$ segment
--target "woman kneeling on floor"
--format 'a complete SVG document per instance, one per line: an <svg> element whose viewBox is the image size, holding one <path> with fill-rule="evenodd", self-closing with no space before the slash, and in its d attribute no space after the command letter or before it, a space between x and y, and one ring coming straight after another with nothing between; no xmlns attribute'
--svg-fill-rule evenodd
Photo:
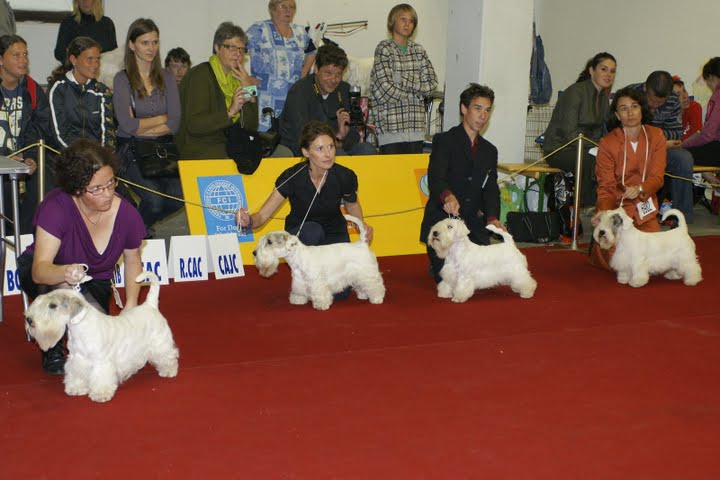
<svg viewBox="0 0 720 480"><path fill-rule="evenodd" d="M650 113L646 98L642 92L629 88L623 88L616 93L610 109L614 114L614 128L600 142L596 165L596 174L598 183L596 208L597 212L591 220L593 227L597 226L602 212L622 206L632 219L636 229L647 232L655 232L660 230L657 215L659 208L656 192L663 186L667 152L666 140L661 129L644 124L650 120ZM590 263L601 268L609 269L609 264L614 248L602 250L597 243L591 242L590 253Z"/></svg>
<svg viewBox="0 0 720 480"><path fill-rule="evenodd" d="M111 283L118 260L123 256L125 278L134 280L142 271L140 247L146 233L142 219L137 211L127 200L116 194L118 162L112 151L94 141L82 139L69 146L56 160L56 179L60 188L50 191L38 208L33 222L35 227L35 240L18 259L18 275L22 290L32 298L58 288L78 288L88 302L99 310L109 314ZM65 355L62 340L43 354L43 368L50 374L60 374L64 372ZM130 280L125 286L126 308L137 305L140 285ZM92 280L79 283L86 274Z"/></svg>

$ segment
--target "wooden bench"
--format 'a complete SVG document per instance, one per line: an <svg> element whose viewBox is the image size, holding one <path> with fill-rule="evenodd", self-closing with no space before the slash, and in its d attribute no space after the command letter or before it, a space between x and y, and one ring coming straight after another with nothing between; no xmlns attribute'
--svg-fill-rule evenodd
<svg viewBox="0 0 720 480"><path fill-rule="evenodd" d="M544 194L544 188L543 188L545 176L550 173L561 173L561 169L551 167L547 164L543 163L538 163L533 165L525 164L517 164L499 163L497 166L498 171L510 175L522 175L526 177L524 190L525 196L533 185L538 185L538 211L543 212Z"/></svg>
<svg viewBox="0 0 720 480"><path fill-rule="evenodd" d="M716 172L720 172L720 167L708 166L701 166L695 165L693 168L693 172L695 173Z"/></svg>

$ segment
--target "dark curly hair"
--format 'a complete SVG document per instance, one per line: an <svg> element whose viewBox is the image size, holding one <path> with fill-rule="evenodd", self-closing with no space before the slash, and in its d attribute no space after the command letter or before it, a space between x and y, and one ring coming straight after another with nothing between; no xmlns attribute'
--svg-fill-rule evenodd
<svg viewBox="0 0 720 480"><path fill-rule="evenodd" d="M640 105L642 117L642 124L649 124L653 118L645 94L639 90L632 87L626 87L617 91L614 95L610 108L610 117L608 121L608 131L622 126L619 120L615 114L620 99L626 97L630 98L635 101Z"/></svg>
<svg viewBox="0 0 720 480"><path fill-rule="evenodd" d="M703 67L702 72L703 79L708 80L710 76L714 75L720 79L720 57L714 57L707 62Z"/></svg>
<svg viewBox="0 0 720 480"><path fill-rule="evenodd" d="M59 155L55 163L57 185L65 192L71 195L78 195L84 192L98 170L109 165L117 176L119 162L113 151L96 141L87 139L81 139L74 142Z"/></svg>

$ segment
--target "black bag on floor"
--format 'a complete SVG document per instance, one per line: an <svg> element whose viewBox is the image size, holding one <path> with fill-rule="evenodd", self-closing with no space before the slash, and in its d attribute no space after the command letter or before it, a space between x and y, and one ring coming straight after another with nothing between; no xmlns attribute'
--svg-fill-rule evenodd
<svg viewBox="0 0 720 480"><path fill-rule="evenodd" d="M507 229L516 242L543 243L549 243L559 240L560 236L560 218L558 212L508 212L506 221Z"/></svg>

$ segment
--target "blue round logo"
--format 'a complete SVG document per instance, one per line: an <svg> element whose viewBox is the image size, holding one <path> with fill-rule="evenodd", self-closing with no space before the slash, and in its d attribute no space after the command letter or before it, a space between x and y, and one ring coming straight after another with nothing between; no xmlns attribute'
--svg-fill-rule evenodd
<svg viewBox="0 0 720 480"><path fill-rule="evenodd" d="M229 222L234 221L234 213L241 205L248 206L240 191L235 185L228 181L224 180L218 180L209 184L205 190L203 196L203 204L224 210L223 211L208 209L212 216L221 221Z"/></svg>
<svg viewBox="0 0 720 480"><path fill-rule="evenodd" d="M427 173L422 176L420 180L419 187L422 193L427 197L429 197L429 190L428 179L428 175Z"/></svg>

